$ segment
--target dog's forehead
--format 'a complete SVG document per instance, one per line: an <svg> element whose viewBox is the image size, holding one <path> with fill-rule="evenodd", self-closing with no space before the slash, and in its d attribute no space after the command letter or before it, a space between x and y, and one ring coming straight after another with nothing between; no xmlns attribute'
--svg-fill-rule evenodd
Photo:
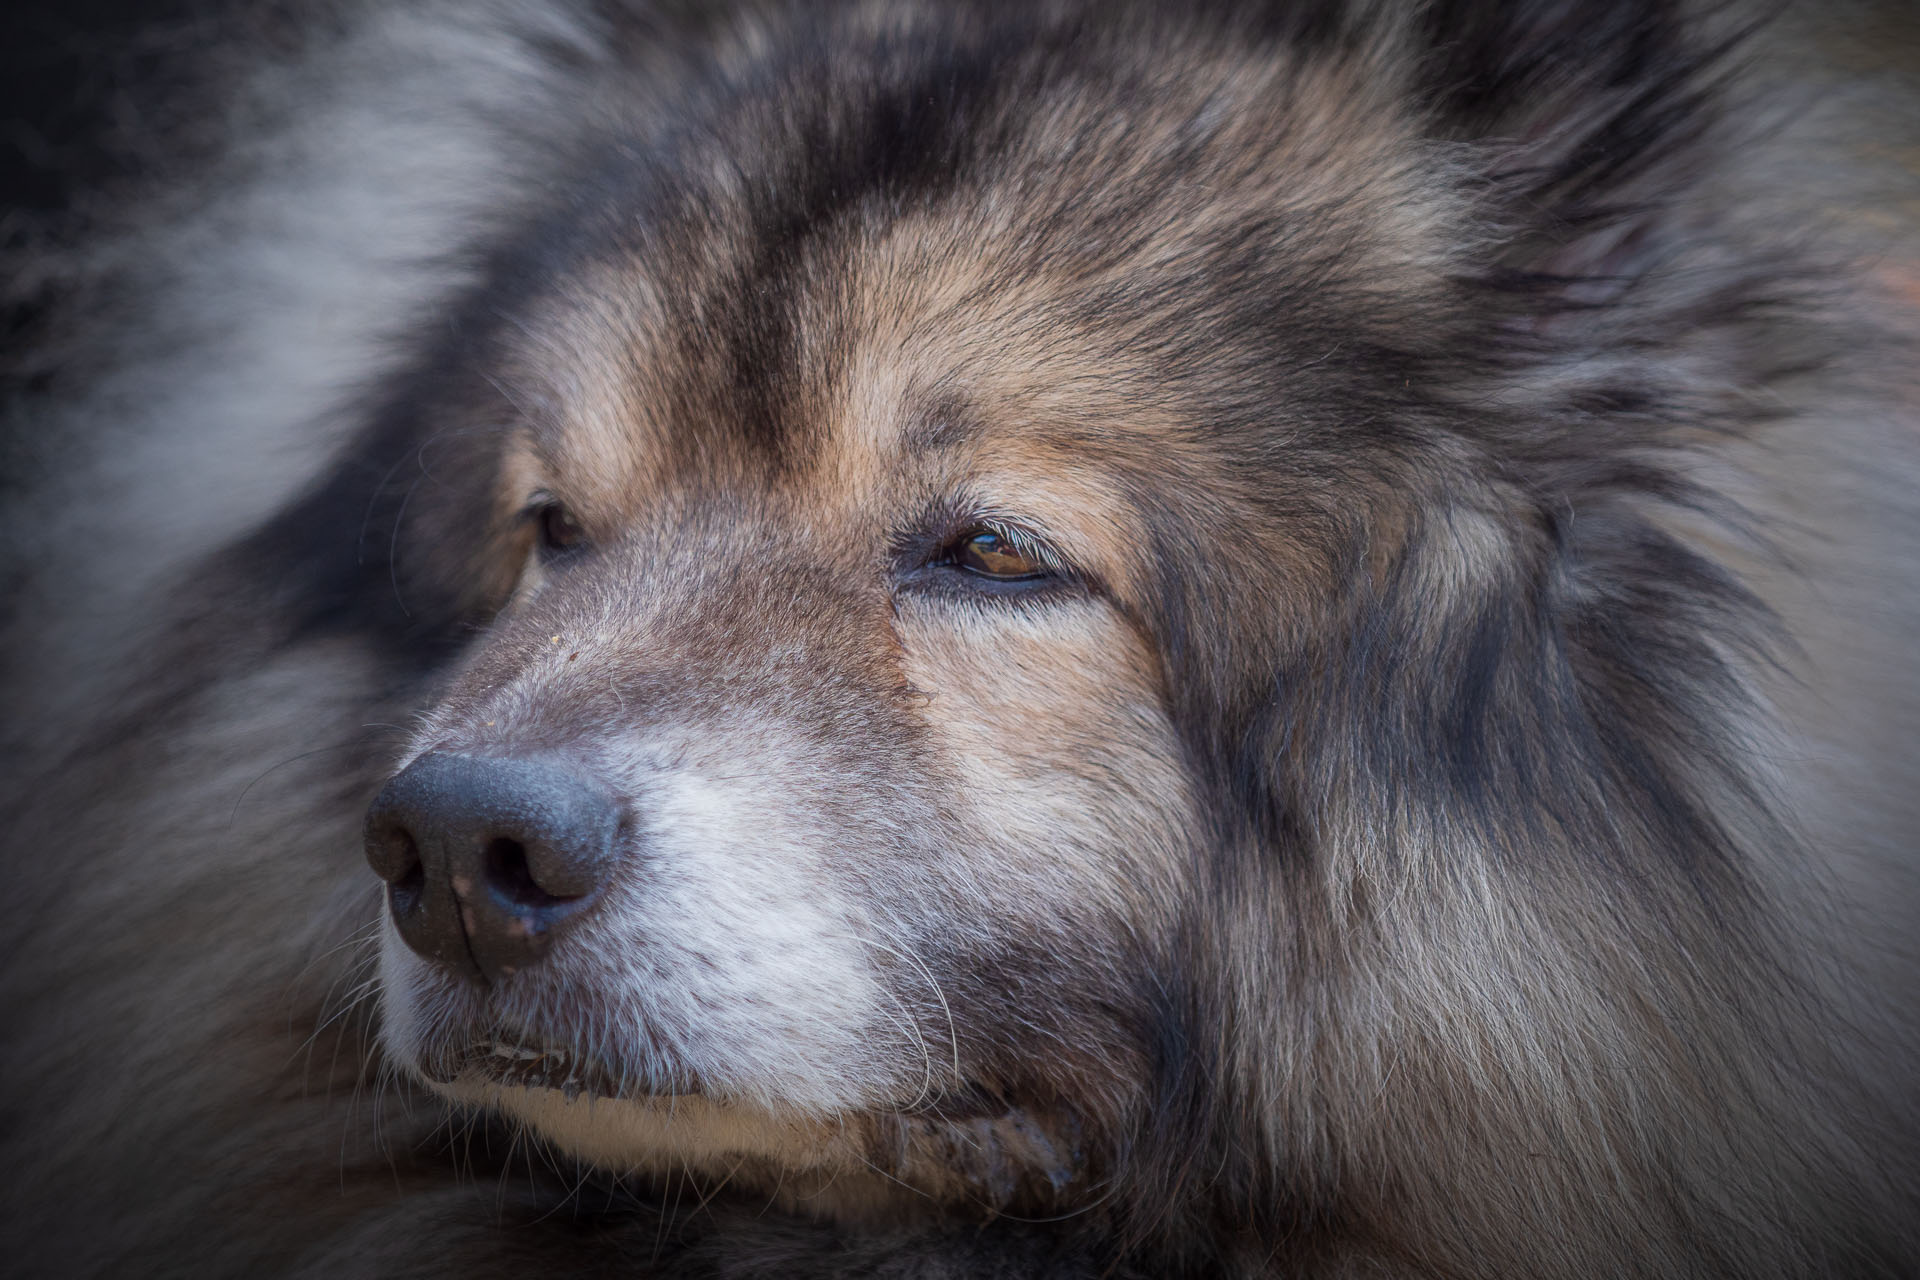
<svg viewBox="0 0 1920 1280"><path fill-rule="evenodd" d="M729 165L669 156L652 176L614 187L564 234L576 244L562 285L541 292L506 334L513 355L499 375L518 401L538 406L528 430L533 449L570 504L604 524L625 524L663 499L740 501L777 491L827 526L881 528L917 503L955 494L989 508L1074 511L1113 546L1126 541L1125 498L1185 472L1218 471L1235 446L1228 432L1267 431L1343 366L1328 359L1355 340L1383 280L1410 299L1445 274L1427 247L1444 231L1445 201L1399 182L1407 122L1367 111L1377 94L1356 83L1314 86L1279 63L1220 56L1216 50L1140 102L1141 85L1025 85L1026 116L997 116L988 90L921 142L970 167L964 184L909 156L889 129L863 140L792 105L757 162L751 145ZM1213 404L1225 366L1274 381L1268 403Z"/></svg>
<svg viewBox="0 0 1920 1280"><path fill-rule="evenodd" d="M1004 277L990 254L963 252L951 218L930 215L901 221L813 249L816 260L756 282L749 275L752 245L720 242L700 275L637 255L611 255L565 292L543 299L514 334L515 355L504 376L533 389L514 398L541 408L528 418L527 441L543 472L586 514L619 524L666 495L696 501L779 495L826 514L884 516L959 491L983 502L1096 509L1110 504L1128 472L1164 471L1168 465L1174 405L1141 382L1139 371L1084 328L1061 322L1062 297L1047 281Z"/></svg>

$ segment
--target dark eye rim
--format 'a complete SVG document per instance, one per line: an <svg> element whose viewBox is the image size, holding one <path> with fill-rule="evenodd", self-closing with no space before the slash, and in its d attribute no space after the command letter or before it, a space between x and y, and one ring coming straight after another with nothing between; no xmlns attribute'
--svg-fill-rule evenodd
<svg viewBox="0 0 1920 1280"><path fill-rule="evenodd" d="M1045 536L1011 519L950 508L944 513L937 513L920 526L920 532L897 539L893 545L897 586L916 594L929 593L961 599L999 598L1030 603L1102 590L1098 581L1067 560ZM992 534L1008 543L1037 566L1035 572L1016 575L995 575L966 566L959 553L966 543L983 534Z"/></svg>

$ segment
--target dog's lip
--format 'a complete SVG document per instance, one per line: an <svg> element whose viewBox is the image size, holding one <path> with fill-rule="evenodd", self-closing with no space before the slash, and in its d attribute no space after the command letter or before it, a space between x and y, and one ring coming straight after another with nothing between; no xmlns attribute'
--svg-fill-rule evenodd
<svg viewBox="0 0 1920 1280"><path fill-rule="evenodd" d="M440 1084L476 1077L496 1087L554 1090L572 1100L584 1095L612 1099L665 1101L706 1094L696 1081L676 1078L672 1088L663 1088L646 1076L620 1070L604 1061L569 1048L543 1043L537 1039L503 1033L481 1036L450 1052L435 1055L421 1064L422 1073Z"/></svg>

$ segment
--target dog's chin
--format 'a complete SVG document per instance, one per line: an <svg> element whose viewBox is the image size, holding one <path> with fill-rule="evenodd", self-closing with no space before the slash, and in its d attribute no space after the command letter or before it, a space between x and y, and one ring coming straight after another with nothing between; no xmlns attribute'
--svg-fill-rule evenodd
<svg viewBox="0 0 1920 1280"><path fill-rule="evenodd" d="M737 1174L743 1162L793 1173L812 1172L835 1177L867 1167L851 1134L864 1127L840 1117L811 1116L773 1104L692 1090L676 1093L599 1087L584 1074L555 1067L552 1075L478 1065L428 1083L445 1098L516 1121L559 1150L586 1163L618 1173L695 1173L723 1177Z"/></svg>
<svg viewBox="0 0 1920 1280"><path fill-rule="evenodd" d="M446 1099L520 1123L561 1152L614 1172L705 1172L723 1176L748 1161L793 1171L817 1170L837 1175L863 1164L848 1137L849 1125L845 1116L824 1116L740 1094L685 1070L638 1070L512 1030L495 1028L459 1036L435 1046L416 1045L405 1055L413 1074Z"/></svg>
<svg viewBox="0 0 1920 1280"><path fill-rule="evenodd" d="M893 1225L940 1218L945 1213L1059 1212L1061 1192L1086 1181L1076 1125L1046 1123L1013 1108L963 1115L964 1102L917 1112L892 1108L821 1115L747 1099L699 1093L606 1095L540 1083L511 1083L492 1072L471 1069L432 1086L445 1097L523 1125L558 1152L616 1174L673 1182L688 1177L703 1195L728 1187L786 1211L851 1225Z"/></svg>

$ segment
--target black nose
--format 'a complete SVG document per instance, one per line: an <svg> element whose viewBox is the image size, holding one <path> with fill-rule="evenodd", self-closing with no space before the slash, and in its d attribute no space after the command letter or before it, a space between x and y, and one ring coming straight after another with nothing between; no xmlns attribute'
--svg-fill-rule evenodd
<svg viewBox="0 0 1920 1280"><path fill-rule="evenodd" d="M365 831L367 860L388 886L390 911L407 946L480 984L496 981L541 958L555 937L587 915L609 879L622 810L616 798L596 782L550 762L431 753L421 757L386 784L369 809Z"/></svg>

